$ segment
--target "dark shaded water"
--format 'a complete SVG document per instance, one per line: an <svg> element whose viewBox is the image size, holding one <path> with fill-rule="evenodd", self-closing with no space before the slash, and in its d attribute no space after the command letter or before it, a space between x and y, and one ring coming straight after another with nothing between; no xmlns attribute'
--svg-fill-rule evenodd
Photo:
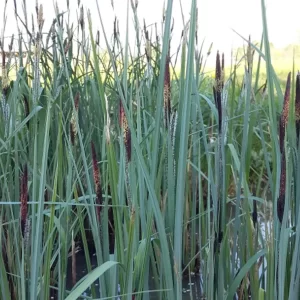
<svg viewBox="0 0 300 300"><path fill-rule="evenodd" d="M197 275L192 274L189 276L185 276L182 283L183 291L182 300L186 300L190 299L199 300L201 299L200 294L200 275L196 274ZM84 253L83 251L79 251L76 255L76 280L77 282L87 274L87 270ZM70 257L69 262L67 278L67 289L70 290L72 289L72 263ZM159 292L149 292L149 299L154 300L159 299ZM91 260L92 268L97 267L97 260L95 255L91 255ZM149 281L149 289L155 290L154 282ZM90 296L90 292L91 291L87 290L84 295L86 296ZM98 293L97 297L100 297ZM114 298L117 299L119 298Z"/></svg>
<svg viewBox="0 0 300 300"><path fill-rule="evenodd" d="M183 290L182 299L185 300L192 299L197 300L204 299L201 295L201 278L199 274L194 275L186 275L183 279L182 284ZM87 274L87 270L84 253L82 250L76 253L76 283ZM267 227L270 232L270 223L267 216L263 218L259 218L258 223L261 229L261 233L264 239L266 234L265 231ZM68 264L67 285L67 290L71 291L73 286L72 281L72 262L70 257ZM154 300L159 299L159 292L147 292L149 295L149 299ZM90 256L92 268L98 267L97 262L96 256L91 254ZM154 278L149 283L149 289L154 291L156 288L154 282ZM89 296L91 294L89 290L87 290L85 296ZM229 206L229 210L234 209L234 206ZM232 215L232 212L227 215ZM100 297L99 293L97 297L101 298ZM260 267L260 273L262 271ZM118 297L114 299L119 299Z"/></svg>

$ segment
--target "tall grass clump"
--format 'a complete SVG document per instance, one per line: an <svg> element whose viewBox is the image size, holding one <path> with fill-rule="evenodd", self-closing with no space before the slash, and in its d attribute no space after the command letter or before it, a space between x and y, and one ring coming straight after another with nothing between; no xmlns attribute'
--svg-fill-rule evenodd
<svg viewBox="0 0 300 300"><path fill-rule="evenodd" d="M259 43L240 37L245 46L243 56L225 57L221 49L215 50L198 41L198 2L194 0L190 2L190 20L183 19L182 36L176 52L172 42L172 0L166 1L161 24L150 25L139 20L139 1L126 1L126 35L121 37L117 18L112 25L114 29L112 37L107 35L100 3L96 2L101 31L95 31L90 11L77 1L78 21L70 23L70 1L66 1L67 11L62 11L57 2L50 28L45 28L45 13L42 5L36 4L36 15L29 19L26 0L21 5L14 0L14 11L8 11L5 1L0 48L1 58L0 153L0 299L187 299L299 299L300 207L297 200L300 196L300 146L299 142L300 114L300 74L296 72L297 60L291 61L292 69L287 76L284 93L271 58L265 4L261 0L262 38ZM19 32L8 41L4 37L7 16L14 16ZM216 54L214 74L207 73L205 68L207 59ZM81 276L81 267L87 268L87 275ZM128 31L132 19L135 31ZM263 71L268 80L260 78ZM79 264L80 258L84 258L83 266ZM189 293L183 293L189 284ZM134 37L134 45L128 42Z"/></svg>

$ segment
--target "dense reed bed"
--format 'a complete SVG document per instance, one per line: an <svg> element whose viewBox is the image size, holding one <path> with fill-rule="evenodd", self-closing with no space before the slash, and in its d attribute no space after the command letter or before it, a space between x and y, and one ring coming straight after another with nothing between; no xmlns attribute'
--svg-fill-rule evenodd
<svg viewBox="0 0 300 300"><path fill-rule="evenodd" d="M68 13L62 13L58 4L51 28L44 28L43 5L37 5L33 25L26 14L26 1L22 1L24 16L15 2L15 12L5 11L5 15L14 16L23 33L8 41L1 36L2 71L1 80L0 154L0 299L7 299L107 299L150 299L155 290L156 299L182 299L182 278L198 276L202 299L299 299L300 261L300 184L299 134L300 122L300 75L295 72L297 61L292 66L283 91L271 60L264 0L261 1L263 26L261 43L252 43L250 38L240 40L245 46L244 54L239 61L197 41L197 0L191 0L190 19L183 29L179 50L170 48L173 0L167 0L163 23L163 36L157 36L147 24L140 23L138 1L128 1L127 23L133 18L135 25L136 46L129 45L127 36L121 43L117 19L111 43L101 19L104 12L98 11L103 32L95 32L89 11L78 5L78 24L68 24ZM80 281L77 275L76 253L83 251L89 273ZM205 73L206 59L216 54L215 74ZM72 287L67 287L67 271L71 267ZM99 34L105 41L105 52L99 48ZM260 70L267 74L267 82L261 85ZM92 268L91 257L95 253L98 267ZM82 295L89 287L90 295Z"/></svg>

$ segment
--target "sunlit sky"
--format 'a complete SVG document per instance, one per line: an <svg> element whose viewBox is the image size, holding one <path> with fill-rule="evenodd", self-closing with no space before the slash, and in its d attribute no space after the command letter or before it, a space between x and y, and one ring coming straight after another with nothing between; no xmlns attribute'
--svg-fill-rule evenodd
<svg viewBox="0 0 300 300"><path fill-rule="evenodd" d="M251 36L252 40L260 40L262 30L261 13L261 0L198 0L199 38L200 43L205 38L205 46L207 50L212 41L214 44L213 51L220 50L226 53L233 47L242 46L244 41L233 32L232 28L245 37ZM300 0L268 0L266 4L270 41L277 47L283 47L292 43L300 43L300 21L299 23L300 4ZM127 0L98 0L100 8L100 12L104 21L106 31L110 38L113 30L113 21L116 15L119 20L121 39L125 39L126 10ZM164 0L138 0L138 14L141 26L144 18L147 25L157 23L159 30L161 27ZM173 0L173 6L174 28L172 46L171 52L175 52L178 45L183 26L183 22L180 7L180 0ZM52 21L54 17L54 1L50 0L39 0L38 3L43 4L45 23L43 31L48 32ZM13 5L13 0L8 0L7 7L7 22L4 36L9 36L13 33L17 33ZM96 6L96 0L81 1L85 9L90 9L95 33L100 27L99 17ZM70 4L70 19L76 26L79 12L78 5L78 0L69 0ZM181 0L185 21L186 23L189 18L191 0ZM30 15L35 12L36 0L26 0L29 18L31 25L31 19ZM130 40L134 40L133 19L133 15L130 10L130 28L129 32ZM67 10L66 0L61 0L57 2L61 12ZM3 26L3 13L4 5L0 5L0 27L2 32ZM23 0L15 0L18 4L18 13L23 18L22 4ZM100 34L100 41L104 42L103 35ZM7 49L8 40L6 40L6 47ZM6 0L0 0L3 4ZM114 4L114 9L112 6L112 1Z"/></svg>

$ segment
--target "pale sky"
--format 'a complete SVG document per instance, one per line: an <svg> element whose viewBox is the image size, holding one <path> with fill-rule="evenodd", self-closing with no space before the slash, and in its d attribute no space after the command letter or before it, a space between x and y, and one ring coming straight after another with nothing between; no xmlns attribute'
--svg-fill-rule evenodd
<svg viewBox="0 0 300 300"><path fill-rule="evenodd" d="M253 40L260 40L262 30L261 19L261 0L198 0L199 29L199 38L200 44L205 37L205 49L207 50L212 41L214 44L213 51L220 50L228 53L232 47L243 46L243 41L232 30L232 28L247 38L250 34ZM267 12L269 33L270 41L277 47L283 47L292 43L300 43L300 21L299 23L300 4L300 0L268 0L267 3ZM110 37L113 29L113 22L115 15L119 19L121 38L125 39L126 10L127 0L98 0L106 31ZM164 0L138 0L138 17L142 26L144 18L147 25L157 23L160 30L161 24ZM175 52L177 48L183 25L180 8L180 0L173 0L173 16L175 20L172 47L171 52ZM39 4L43 4L45 21L44 32L48 32L54 15L54 0L38 0ZM13 8L13 0L8 0L7 7L7 11L8 19L4 36L9 36L16 31L15 20ZM82 0L84 8L91 10L93 23L95 30L100 29L100 25L98 13L96 7L96 0ZM77 25L76 16L79 11L77 6L78 0L69 0L70 4L70 19ZM181 0L184 12L185 22L188 20L190 8L191 0ZM26 0L28 13L34 13L36 0ZM129 34L131 39L134 39L133 20L133 15L130 9L130 29ZM60 11L67 10L66 0L59 0L58 4ZM0 29L3 30L3 11L4 5L0 5ZM18 4L18 13L23 17L22 8L22 4L23 0L15 0ZM112 7L110 2L114 2L114 10ZM28 19L31 25L31 16L29 15ZM100 33L100 41L104 41L102 35L102 39ZM4 4L5 0L0 0Z"/></svg>

